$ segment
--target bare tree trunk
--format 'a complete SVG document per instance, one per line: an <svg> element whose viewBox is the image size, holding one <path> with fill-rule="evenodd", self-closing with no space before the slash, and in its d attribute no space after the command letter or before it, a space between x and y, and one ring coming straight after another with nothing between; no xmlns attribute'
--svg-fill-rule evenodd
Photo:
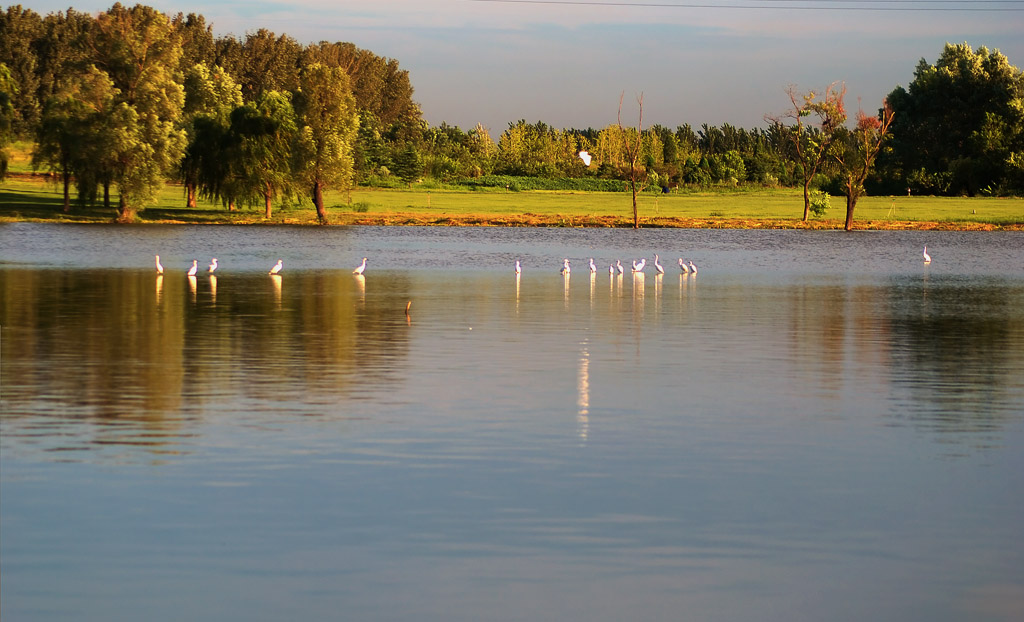
<svg viewBox="0 0 1024 622"><path fill-rule="evenodd" d="M264 193L265 205L265 218L269 220L272 216L272 190L271 186L268 182L265 187Z"/></svg>
<svg viewBox="0 0 1024 622"><path fill-rule="evenodd" d="M66 169L62 172L63 184L63 209L64 213L70 213L70 184L71 176L69 171Z"/></svg>
<svg viewBox="0 0 1024 622"><path fill-rule="evenodd" d="M328 224L328 221L323 202L322 185L319 180L314 182L313 191L313 200L316 210L319 223L323 225Z"/></svg>
<svg viewBox="0 0 1024 622"><path fill-rule="evenodd" d="M111 208L110 193L110 181L104 181L103 183L104 195L103 199L104 203L104 209L108 210Z"/></svg>
<svg viewBox="0 0 1024 622"><path fill-rule="evenodd" d="M803 185L804 209L803 218L803 222L807 222L809 219L810 207L809 188L812 180L809 178L805 178Z"/></svg>
<svg viewBox="0 0 1024 622"><path fill-rule="evenodd" d="M192 182L187 184L187 208L197 208L197 199L196 184Z"/></svg>
<svg viewBox="0 0 1024 622"><path fill-rule="evenodd" d="M844 229L850 232L853 228L853 222L854 210L856 205L857 197L853 192L849 192L847 198L846 217Z"/></svg>
<svg viewBox="0 0 1024 622"><path fill-rule="evenodd" d="M135 220L136 213L134 208L129 205L123 193L123 191L119 196L118 211L118 221L122 223L130 223Z"/></svg>

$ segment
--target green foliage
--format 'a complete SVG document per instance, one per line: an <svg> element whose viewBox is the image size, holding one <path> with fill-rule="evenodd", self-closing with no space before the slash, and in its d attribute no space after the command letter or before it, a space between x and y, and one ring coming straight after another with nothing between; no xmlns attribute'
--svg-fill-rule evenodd
<svg viewBox="0 0 1024 622"><path fill-rule="evenodd" d="M831 206L831 196L826 192L815 190L810 193L810 212L814 217L819 218L824 217L826 213Z"/></svg>
<svg viewBox="0 0 1024 622"><path fill-rule="evenodd" d="M1000 188L1004 193L1023 192L1024 187L1018 184L1013 164L1024 151L1024 74L1001 53L980 47L975 50L965 43L957 45L947 44L934 65L921 60L907 89L899 87L889 94L887 101L895 114L891 150L881 156L879 161L891 191L896 192L909 186L915 194L973 195L985 188Z"/></svg>

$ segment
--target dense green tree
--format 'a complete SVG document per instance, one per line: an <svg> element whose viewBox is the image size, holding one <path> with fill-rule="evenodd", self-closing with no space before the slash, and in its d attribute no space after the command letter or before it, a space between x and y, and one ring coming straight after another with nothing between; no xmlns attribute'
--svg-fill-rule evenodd
<svg viewBox="0 0 1024 622"><path fill-rule="evenodd" d="M182 67L186 69L202 63L207 66L216 65L216 43L212 30L212 26L207 24L204 16L193 13L185 15L179 13L172 19L172 23L178 31L181 40L182 54L180 61Z"/></svg>
<svg viewBox="0 0 1024 622"><path fill-rule="evenodd" d="M296 92L294 103L299 130L293 154L296 181L310 190L319 221L326 225L327 219L322 193L328 188L349 190L353 182L353 147L358 125L358 118L347 75L344 70L315 63L304 68L299 77L299 88Z"/></svg>
<svg viewBox="0 0 1024 622"><path fill-rule="evenodd" d="M221 168L223 164L211 162L211 159L220 159L214 135L222 136L226 133L231 112L242 104L241 87L219 66L210 67L201 62L188 68L184 75L184 101L182 117L182 126L186 133L188 145L178 167L179 175L186 190L186 207L195 207L197 191L203 166ZM196 130L197 123L204 127L201 133ZM202 144L204 141L214 141L213 145Z"/></svg>
<svg viewBox="0 0 1024 622"><path fill-rule="evenodd" d="M17 92L17 88L6 64L0 62L0 182L6 177L9 165L8 143L12 134L12 129L15 112L13 102Z"/></svg>
<svg viewBox="0 0 1024 622"><path fill-rule="evenodd" d="M10 6L0 14L0 62L7 67L10 79L18 96L12 103L13 109L10 121L10 131L16 135L28 135L39 120L42 106L38 98L39 81L38 72L38 58L33 48L43 31L43 20L35 11L23 8L20 4Z"/></svg>
<svg viewBox="0 0 1024 622"><path fill-rule="evenodd" d="M262 201L265 218L271 218L273 200L291 196L293 186L291 149L297 134L296 118L289 93L270 91L263 94L257 102L237 108L232 112L228 141L231 146L229 160L232 164L234 181L238 197L250 203L256 199Z"/></svg>
<svg viewBox="0 0 1024 622"><path fill-rule="evenodd" d="M973 195L983 190L995 190L1014 177L1015 164L1024 156L1024 74L999 52L980 47L976 51L965 43L957 45L947 44L934 66L921 58L908 89L899 86L886 98L896 116L892 128L891 151L880 158L880 164L886 168L886 177L900 187L904 186L920 193ZM1007 192L1024 190L1018 187L1002 189Z"/></svg>
<svg viewBox="0 0 1024 622"><path fill-rule="evenodd" d="M133 220L137 211L154 198L171 170L178 164L186 144L185 132L178 127L184 99L182 87L175 78L181 51L178 34L166 16L152 8L138 5L128 9L117 3L109 10L96 16L87 37L88 62L111 79L116 95L110 110L104 116L104 123L94 128L94 132L103 132L109 143L109 153L94 164L102 169L96 172L96 178L107 178L119 191L118 216L123 221Z"/></svg>

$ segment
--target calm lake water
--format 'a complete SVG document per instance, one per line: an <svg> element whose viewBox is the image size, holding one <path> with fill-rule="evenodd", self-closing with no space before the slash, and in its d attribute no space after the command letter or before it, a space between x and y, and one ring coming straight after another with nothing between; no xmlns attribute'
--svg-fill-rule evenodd
<svg viewBox="0 0 1024 622"><path fill-rule="evenodd" d="M1024 604L1024 234L996 233L427 228L131 227L15 224L0 226L2 401L0 451L0 558L3 620L125 620L714 621L1021 620ZM629 275L629 259L649 258L646 276ZM698 264L698 276L679 274L679 256ZM628 266L623 278L606 273L617 258ZM169 272L159 279L151 266L157 252ZM221 263L214 279L202 272L213 255ZM364 279L350 273L364 256L370 259ZM660 278L649 265L655 252L667 268ZM265 273L280 257L285 265L278 279ZM201 264L198 279L184 276L194 257ZM574 268L568 280L557 273L564 257ZM592 256L602 269L592 278L585 266ZM934 262L920 261L926 243Z"/></svg>

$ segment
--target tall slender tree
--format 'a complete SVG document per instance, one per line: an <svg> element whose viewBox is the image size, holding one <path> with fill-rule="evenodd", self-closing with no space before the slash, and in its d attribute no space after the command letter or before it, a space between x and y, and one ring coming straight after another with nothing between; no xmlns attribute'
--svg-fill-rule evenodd
<svg viewBox="0 0 1024 622"><path fill-rule="evenodd" d="M847 198L845 230L852 231L854 212L857 201L864 193L864 183L870 174L874 162L888 136L895 115L886 101L878 116L870 116L858 109L857 125L852 131L842 127L838 132L831 153L839 168Z"/></svg>
<svg viewBox="0 0 1024 622"><path fill-rule="evenodd" d="M820 95L812 90L805 94L799 92L795 86L788 87L786 92L791 101L791 107L781 116L766 116L766 120L776 125L784 125L784 119L790 119L795 123L789 127L789 134L801 175L804 202L803 221L808 221L810 213L810 187L815 177L829 160L831 147L836 138L836 131L845 124L847 117L844 102L846 90L845 84L832 83Z"/></svg>
<svg viewBox="0 0 1024 622"><path fill-rule="evenodd" d="M623 148L629 168L627 180L631 191L634 228L639 229L639 223L637 195L643 191L646 186L648 177L647 172L640 164L643 142L643 94L641 93L637 99L639 108L638 123L635 133L631 127L628 132L622 125L622 110L623 92L620 97L618 116L618 126L622 134Z"/></svg>

